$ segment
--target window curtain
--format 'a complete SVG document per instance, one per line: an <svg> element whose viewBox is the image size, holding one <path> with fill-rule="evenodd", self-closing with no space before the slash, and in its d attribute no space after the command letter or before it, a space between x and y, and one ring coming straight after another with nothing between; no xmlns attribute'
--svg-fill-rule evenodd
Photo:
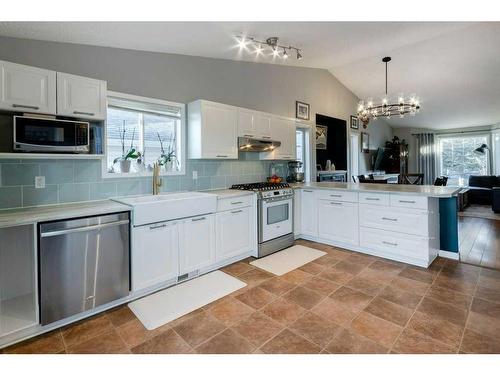
<svg viewBox="0 0 500 375"><path fill-rule="evenodd" d="M417 164L417 173L424 173L423 185L433 185L436 177L436 158L435 137L433 133L429 133L416 134L416 142Z"/></svg>

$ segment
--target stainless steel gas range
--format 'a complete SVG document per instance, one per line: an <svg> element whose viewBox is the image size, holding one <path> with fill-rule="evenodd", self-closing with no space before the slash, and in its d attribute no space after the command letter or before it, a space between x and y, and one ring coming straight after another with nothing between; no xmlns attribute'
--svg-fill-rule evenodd
<svg viewBox="0 0 500 375"><path fill-rule="evenodd" d="M240 184L231 186L232 189L247 190L253 191L257 193L258 217L258 257L260 258L293 245L294 241L293 226L293 190L288 183L271 183L264 182L260 183Z"/></svg>

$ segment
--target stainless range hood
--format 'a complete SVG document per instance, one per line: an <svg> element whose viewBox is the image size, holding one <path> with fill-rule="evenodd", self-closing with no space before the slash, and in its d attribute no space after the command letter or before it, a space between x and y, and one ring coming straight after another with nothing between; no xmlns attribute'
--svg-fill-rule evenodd
<svg viewBox="0 0 500 375"><path fill-rule="evenodd" d="M247 152L268 152L272 151L281 145L281 141L266 140L262 140L245 137L238 137L238 147L240 151Z"/></svg>

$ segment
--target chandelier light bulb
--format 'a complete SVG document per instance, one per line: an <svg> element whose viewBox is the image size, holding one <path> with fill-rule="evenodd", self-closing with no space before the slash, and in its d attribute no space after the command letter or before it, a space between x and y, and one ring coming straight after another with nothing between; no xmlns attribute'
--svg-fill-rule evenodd
<svg viewBox="0 0 500 375"><path fill-rule="evenodd" d="M247 44L245 37L240 37L242 38L238 41L238 45L240 49L242 49L246 47L246 42Z"/></svg>
<svg viewBox="0 0 500 375"><path fill-rule="evenodd" d="M263 51L262 46L263 45L258 45L255 50L255 52L257 55L257 56L261 55Z"/></svg>
<svg viewBox="0 0 500 375"><path fill-rule="evenodd" d="M273 57L279 57L279 52L274 46L273 49Z"/></svg>

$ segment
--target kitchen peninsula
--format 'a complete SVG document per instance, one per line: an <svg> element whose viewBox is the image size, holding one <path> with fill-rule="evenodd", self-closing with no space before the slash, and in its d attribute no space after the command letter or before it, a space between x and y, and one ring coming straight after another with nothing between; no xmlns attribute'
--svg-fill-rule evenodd
<svg viewBox="0 0 500 375"><path fill-rule="evenodd" d="M424 267L428 267L438 255L458 259L458 237L456 203L456 195L459 189L454 187L444 187L408 185L366 184L327 182L310 182L291 185L295 190L295 237L306 239Z"/></svg>

